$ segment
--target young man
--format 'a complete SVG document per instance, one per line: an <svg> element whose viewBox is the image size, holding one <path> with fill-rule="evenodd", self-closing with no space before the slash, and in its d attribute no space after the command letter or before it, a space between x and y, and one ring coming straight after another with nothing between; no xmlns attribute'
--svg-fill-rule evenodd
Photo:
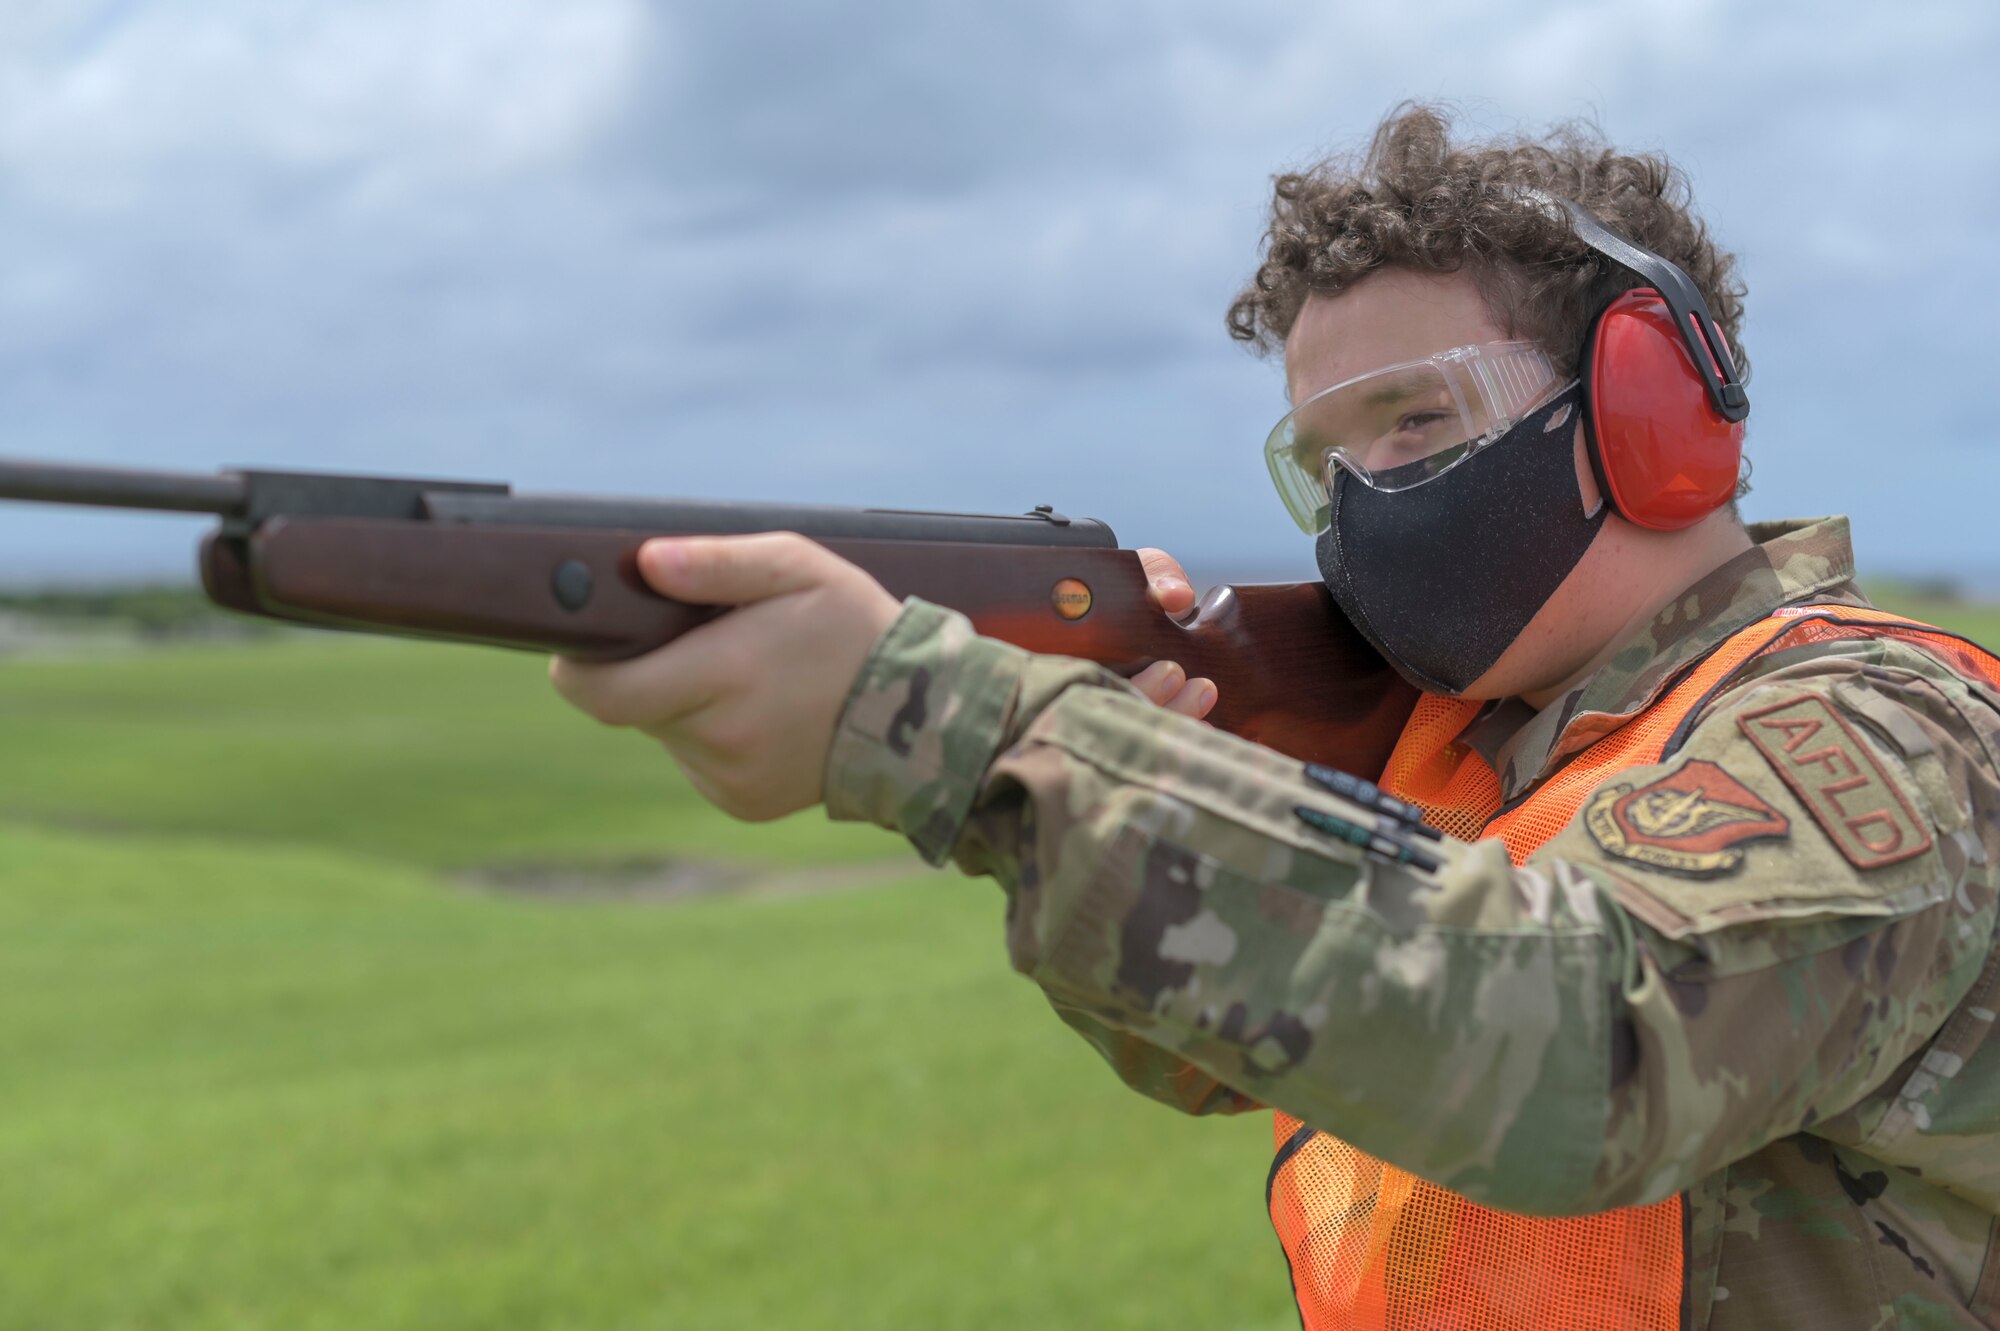
<svg viewBox="0 0 2000 1331"><path fill-rule="evenodd" d="M2000 1320L2000 1071L1996 877L2000 879L2000 664L1972 646L1866 607L1840 518L1743 528L1732 507L1744 396L1732 361L1740 295L1667 165L1575 137L1456 145L1438 115L1418 107L1386 121L1365 159L1280 178L1264 266L1230 313L1233 333L1284 351L1291 411L1267 444L1273 474L1342 607L1424 697L1380 780L1431 825L1364 788L1327 789L1292 761L1199 724L1214 689L1162 663L1134 682L976 637L962 619L917 601L900 607L863 572L792 535L651 542L641 564L664 595L742 607L653 656L615 667L557 663L557 686L594 717L656 735L706 796L737 816L766 819L824 800L834 817L873 819L1008 890L1011 958L1136 1089L1193 1113L1275 1107L1279 1149L1268 1192L1306 1327L1988 1327ZM1163 605L1191 598L1177 565L1154 552Z"/></svg>

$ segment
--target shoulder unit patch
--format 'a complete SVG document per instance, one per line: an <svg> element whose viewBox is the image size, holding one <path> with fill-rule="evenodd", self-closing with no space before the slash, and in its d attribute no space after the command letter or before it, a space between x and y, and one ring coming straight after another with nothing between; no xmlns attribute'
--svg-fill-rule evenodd
<svg viewBox="0 0 2000 1331"><path fill-rule="evenodd" d="M1742 843L1789 836L1790 821L1717 764L1706 760L1690 760L1670 773L1643 785L1612 781L1592 794L1584 809L1583 822L1595 841L1608 854L1653 868L1700 876L1713 876L1734 871L1743 861Z"/></svg>
<svg viewBox="0 0 2000 1331"><path fill-rule="evenodd" d="M1929 825L1915 811L1901 789L1845 719L1820 694L1808 693L1738 716L1738 726L1824 830L1843 856L1859 869L1871 869L1911 859L1932 847Z"/></svg>

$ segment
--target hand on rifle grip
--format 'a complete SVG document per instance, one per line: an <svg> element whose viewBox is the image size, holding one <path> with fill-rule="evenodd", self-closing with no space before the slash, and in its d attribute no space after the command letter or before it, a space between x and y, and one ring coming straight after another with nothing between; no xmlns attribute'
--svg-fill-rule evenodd
<svg viewBox="0 0 2000 1331"><path fill-rule="evenodd" d="M1188 679L1183 668L1176 662L1160 661L1134 676L1131 682L1153 703L1200 720L1214 707L1218 697L1216 686L1208 679ZM1137 551L1148 576L1150 593L1156 606L1174 619L1185 620L1195 611L1196 597L1190 580L1179 562L1160 549L1146 548Z"/></svg>

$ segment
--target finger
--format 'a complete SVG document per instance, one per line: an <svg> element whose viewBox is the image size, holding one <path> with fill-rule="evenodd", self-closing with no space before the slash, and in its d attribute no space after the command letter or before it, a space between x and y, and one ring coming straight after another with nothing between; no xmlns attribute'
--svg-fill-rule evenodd
<svg viewBox="0 0 2000 1331"><path fill-rule="evenodd" d="M1131 678L1131 683L1150 701L1157 705L1164 705L1181 690L1186 681L1184 669L1174 662L1160 661L1154 663Z"/></svg>
<svg viewBox="0 0 2000 1331"><path fill-rule="evenodd" d="M666 646L643 656L620 662L591 662L559 657L551 665L551 681L567 701L605 725L651 729L666 724L713 702L746 674L747 664L736 646L729 615L688 632Z"/></svg>
<svg viewBox="0 0 2000 1331"><path fill-rule="evenodd" d="M1145 547L1136 551L1149 577L1171 576L1184 582L1188 580L1186 572L1178 560L1166 552L1157 548Z"/></svg>
<svg viewBox="0 0 2000 1331"><path fill-rule="evenodd" d="M1154 548L1143 548L1137 551L1148 578L1150 594L1156 605L1168 614L1177 615L1193 607L1195 600L1194 590L1186 572L1178 561L1164 551Z"/></svg>
<svg viewBox="0 0 2000 1331"><path fill-rule="evenodd" d="M829 581L845 563L825 548L794 533L779 532L745 536L656 538L643 543L638 553L638 566L649 585L667 597L694 604L741 605L798 591Z"/></svg>
<svg viewBox="0 0 2000 1331"><path fill-rule="evenodd" d="M1188 680L1169 700L1162 704L1166 709L1197 719L1204 719L1213 708L1219 696L1216 686L1207 679Z"/></svg>

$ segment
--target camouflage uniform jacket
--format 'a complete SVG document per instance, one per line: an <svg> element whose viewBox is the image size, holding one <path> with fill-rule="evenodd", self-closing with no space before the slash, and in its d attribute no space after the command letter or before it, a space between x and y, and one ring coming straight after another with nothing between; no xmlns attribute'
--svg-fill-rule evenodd
<svg viewBox="0 0 2000 1331"><path fill-rule="evenodd" d="M927 858L997 878L1007 891L1010 958L1135 1089L1193 1114L1274 1105L1383 1159L1489 1206L1542 1216L1592 1212L1684 1194L1689 1325L1735 1330L1992 1326L2000 1322L2000 1042L1990 1038L2000 997L1995 878L2000 878L2000 715L1993 693L1917 647L1887 639L1814 643L1763 656L1703 708L1666 761L1615 777L1649 804L1652 851L1577 818L1517 869L1496 840L1444 841L1432 873L1372 860L1302 824L1294 806L1367 817L1303 779L1298 763L1149 704L1105 670L980 639L959 616L913 600L858 675L827 762L829 812L901 830ZM1691 588L1582 685L1539 712L1513 701L1488 707L1463 738L1491 759L1510 800L1642 709L1731 633L1792 602L1859 602L1844 520L1753 527L1758 544ZM1908 820L1893 863L1872 853L1770 735L1799 714L1820 718L1866 783L1847 802ZM1685 827L1688 763L1719 767L1721 833ZM1724 852L1690 868L1676 845Z"/></svg>

